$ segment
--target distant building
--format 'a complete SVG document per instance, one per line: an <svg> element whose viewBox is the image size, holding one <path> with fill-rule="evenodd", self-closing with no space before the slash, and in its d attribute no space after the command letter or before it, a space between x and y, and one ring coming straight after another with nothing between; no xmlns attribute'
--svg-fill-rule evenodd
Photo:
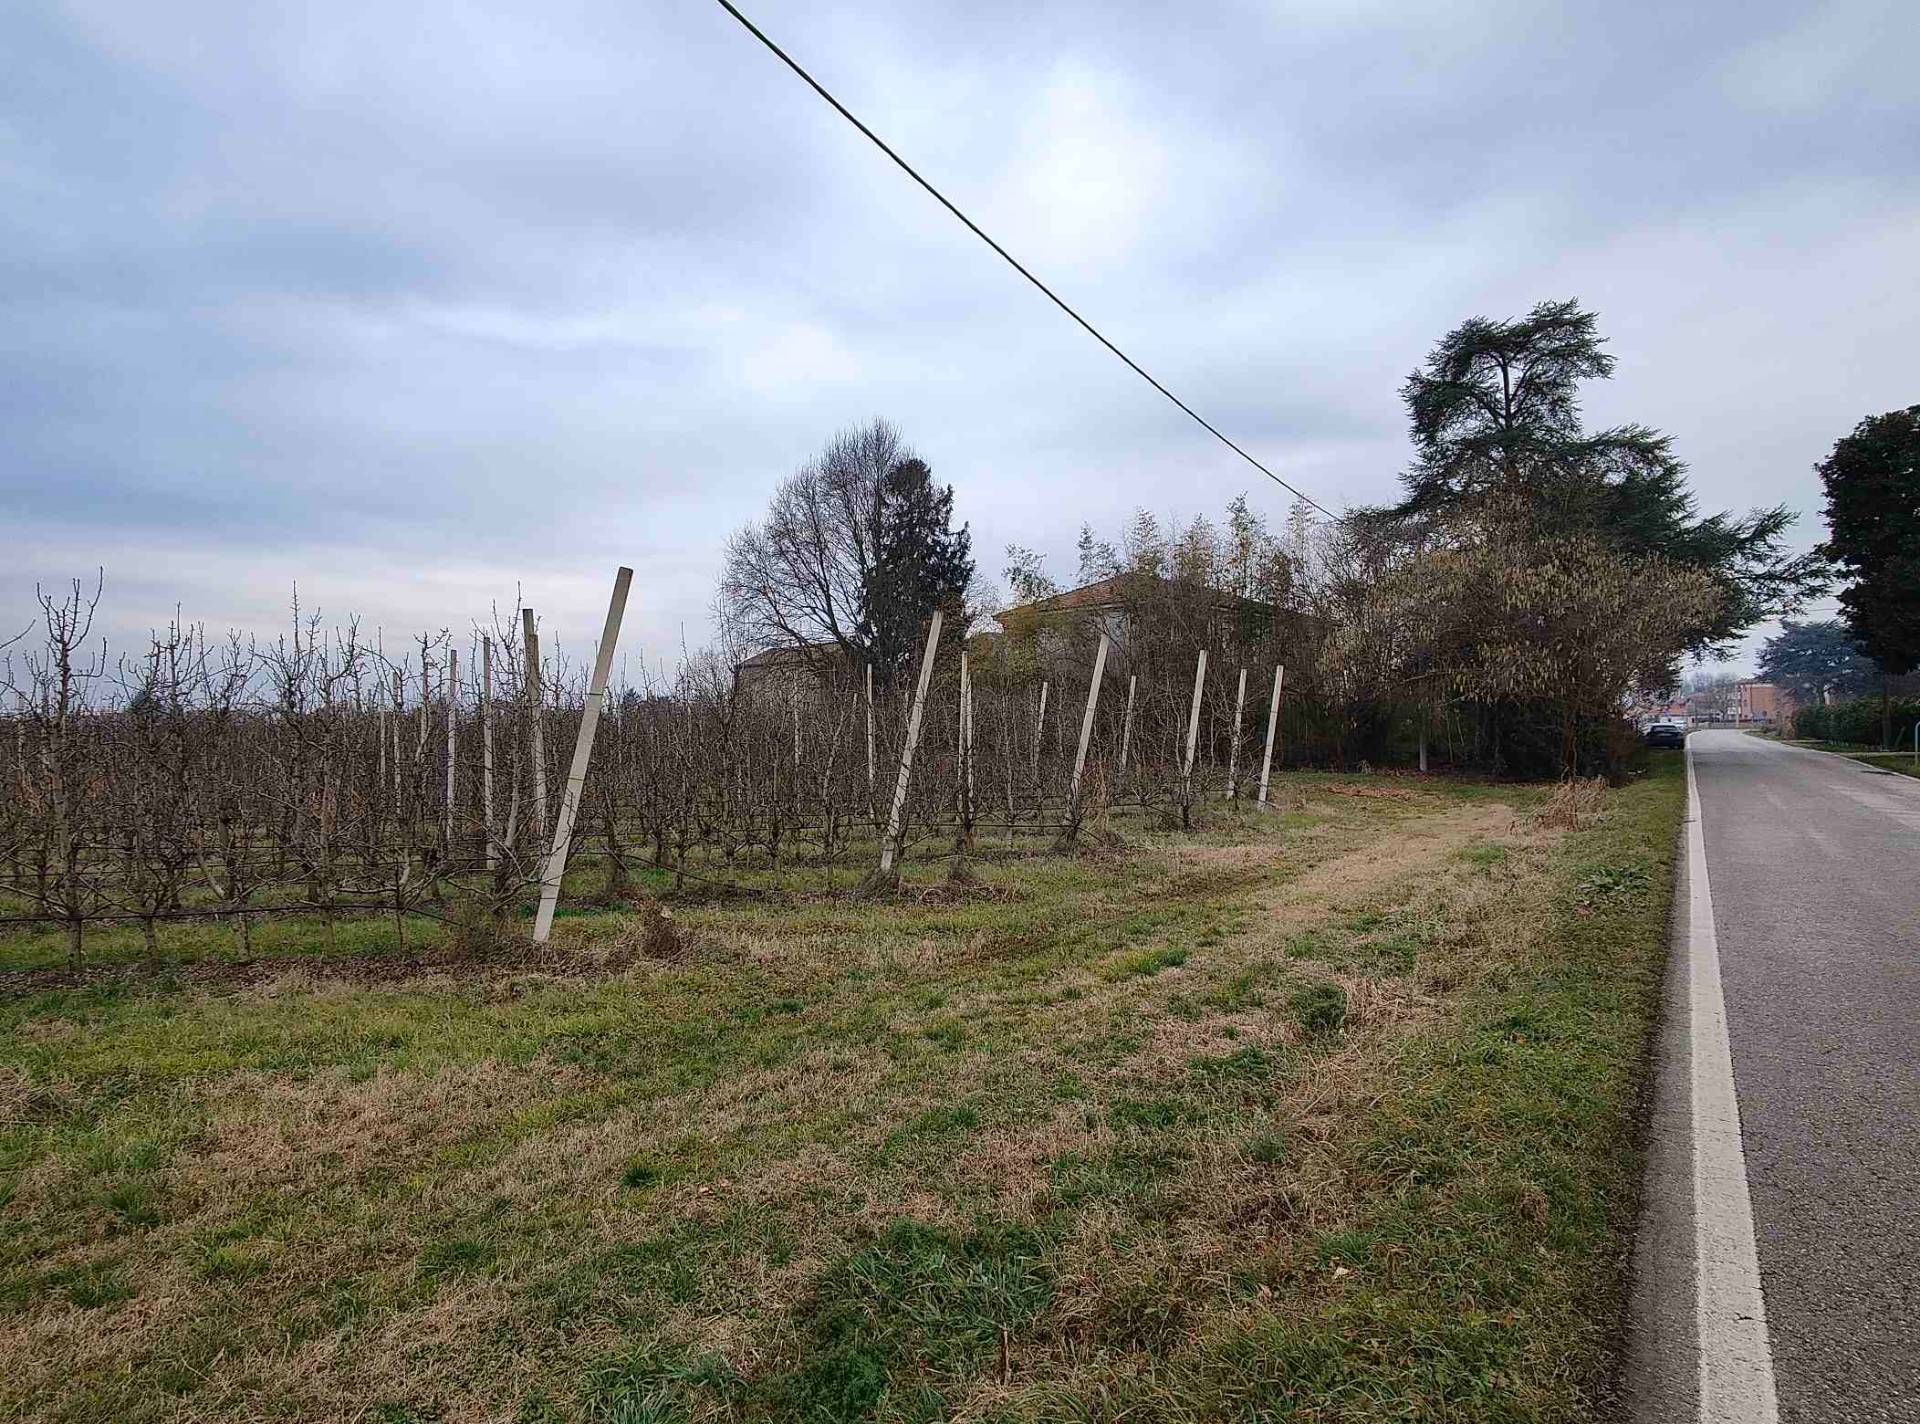
<svg viewBox="0 0 1920 1424"><path fill-rule="evenodd" d="M824 680L850 663L847 655L836 643L822 642L799 647L785 646L768 649L741 662L734 669L735 691L742 694L789 694L806 684Z"/></svg>
<svg viewBox="0 0 1920 1424"><path fill-rule="evenodd" d="M1787 720L1791 713L1791 698L1786 690L1770 683L1753 681L1739 683L1737 689L1736 716L1738 721L1774 724Z"/></svg>
<svg viewBox="0 0 1920 1424"><path fill-rule="evenodd" d="M1204 587L1132 572L1123 573L998 613L999 637L1018 643L1031 643L1044 660L1067 651L1094 634L1104 631L1117 649L1125 650L1141 621L1153 626L1160 614L1181 608L1188 630L1198 632L1195 621L1209 625L1206 633L1216 633L1221 625L1259 625L1266 628L1287 615L1272 604Z"/></svg>

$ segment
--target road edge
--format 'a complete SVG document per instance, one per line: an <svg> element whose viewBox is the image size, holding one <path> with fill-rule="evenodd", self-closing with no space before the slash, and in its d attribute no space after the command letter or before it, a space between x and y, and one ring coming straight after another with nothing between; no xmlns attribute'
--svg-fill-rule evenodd
<svg viewBox="0 0 1920 1424"><path fill-rule="evenodd" d="M1778 1408L1720 967L1694 752L1686 748L1688 807L1686 820L1688 1021L1698 1373L1698 1418L1702 1424L1777 1424Z"/></svg>

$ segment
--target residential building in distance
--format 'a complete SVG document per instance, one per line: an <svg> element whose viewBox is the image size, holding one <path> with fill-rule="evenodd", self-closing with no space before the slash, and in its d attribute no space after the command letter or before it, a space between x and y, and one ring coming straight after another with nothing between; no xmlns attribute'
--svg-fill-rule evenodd
<svg viewBox="0 0 1920 1424"><path fill-rule="evenodd" d="M1791 697L1787 690L1767 682L1747 681L1737 685L1736 719L1741 722L1759 723L1769 725L1785 723L1792 717Z"/></svg>

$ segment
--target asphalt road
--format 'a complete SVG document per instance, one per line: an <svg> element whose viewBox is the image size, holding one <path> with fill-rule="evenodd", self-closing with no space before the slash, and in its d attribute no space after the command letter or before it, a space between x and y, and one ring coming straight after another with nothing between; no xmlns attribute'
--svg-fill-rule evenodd
<svg viewBox="0 0 1920 1424"><path fill-rule="evenodd" d="M1739 1126L1779 1419L1790 1424L1920 1422L1920 781L1734 732L1704 731L1690 738ZM1644 1424L1675 1424L1700 1417L1703 1338L1711 1356L1717 1331L1699 1285L1696 1195L1700 1190L1700 976L1690 972L1686 908L1691 887L1684 879L1657 1071L1645 1211L1637 1243L1627 1378L1633 1417ZM1756 1411L1721 1404L1708 1417L1735 1420Z"/></svg>

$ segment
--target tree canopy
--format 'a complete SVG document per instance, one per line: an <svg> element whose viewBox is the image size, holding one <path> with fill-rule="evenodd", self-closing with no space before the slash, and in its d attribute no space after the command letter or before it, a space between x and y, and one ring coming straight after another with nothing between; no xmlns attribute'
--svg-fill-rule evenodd
<svg viewBox="0 0 1920 1424"><path fill-rule="evenodd" d="M1908 673L1920 665L1920 404L1863 420L1816 468L1824 484L1830 537L1822 550L1850 579L1838 598L1846 621L1856 644L1887 673Z"/></svg>
<svg viewBox="0 0 1920 1424"><path fill-rule="evenodd" d="M1523 318L1501 321L1476 316L1447 334L1402 387L1417 458L1403 477L1407 497L1384 515L1391 522L1446 527L1457 518L1522 525L1536 538L1592 538L1624 555L1704 571L1721 582L1726 596L1702 608L1702 621L1685 630L1688 651L1706 651L1763 617L1792 610L1822 579L1820 559L1787 554L1782 536L1795 517L1784 507L1700 516L1669 436L1641 424L1627 424L1589 433L1581 425L1580 383L1612 376L1615 364L1598 332L1597 317L1572 299L1539 303Z"/></svg>
<svg viewBox="0 0 1920 1424"><path fill-rule="evenodd" d="M952 527L953 489L935 483L930 466L910 448L893 425L879 420L836 434L819 456L778 485L765 518L738 531L729 542L719 590L720 611L745 642L764 647L834 647L857 662L871 663L882 686L911 662L926 621L937 607L959 620L974 571L969 529Z"/></svg>
<svg viewBox="0 0 1920 1424"><path fill-rule="evenodd" d="M1757 662L1761 679L1789 690L1798 705L1818 704L1829 691L1842 698L1860 695L1872 689L1878 676L1874 663L1862 654L1844 625L1836 619L1804 622L1785 621L1781 633L1766 640Z"/></svg>

